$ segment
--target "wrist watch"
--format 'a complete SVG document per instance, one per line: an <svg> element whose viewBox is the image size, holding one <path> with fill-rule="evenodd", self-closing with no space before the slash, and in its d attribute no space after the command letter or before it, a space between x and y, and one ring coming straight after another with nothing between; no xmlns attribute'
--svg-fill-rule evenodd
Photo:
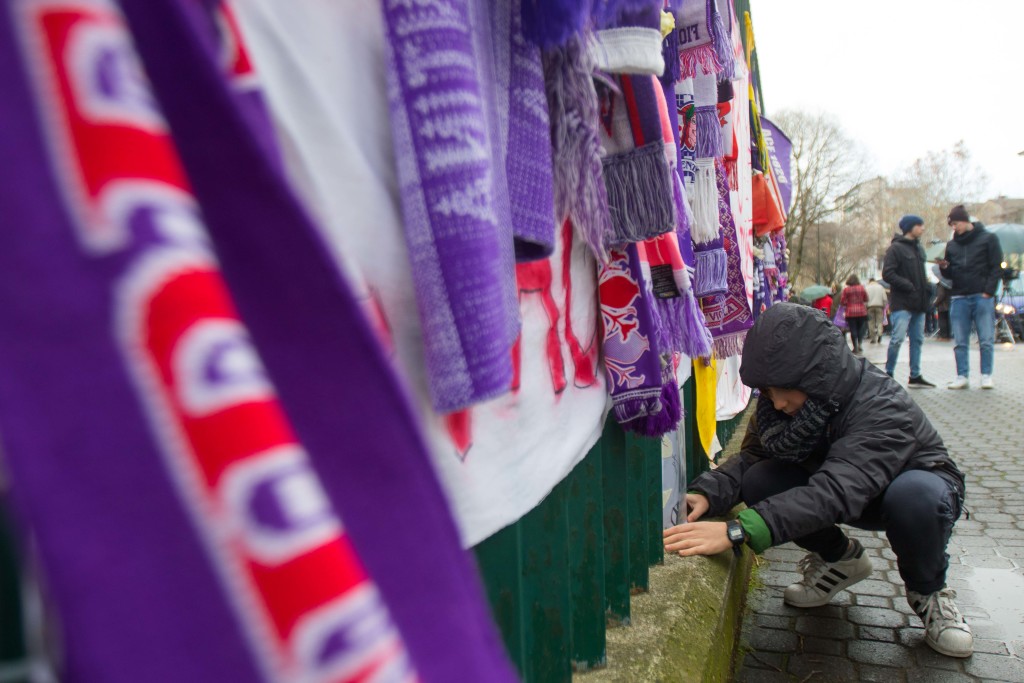
<svg viewBox="0 0 1024 683"><path fill-rule="evenodd" d="M727 523L727 535L732 544L734 554L738 556L741 554L741 546L746 540L747 536L741 524L738 520L729 520Z"/></svg>

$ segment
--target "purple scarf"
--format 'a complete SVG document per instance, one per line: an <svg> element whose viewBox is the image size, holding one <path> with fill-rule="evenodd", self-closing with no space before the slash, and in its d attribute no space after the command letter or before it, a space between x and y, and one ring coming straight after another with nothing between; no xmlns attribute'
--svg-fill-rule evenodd
<svg viewBox="0 0 1024 683"><path fill-rule="evenodd" d="M357 304L217 66L197 5L173 0L123 0L149 78L173 128L209 237L145 84L123 80L135 72L131 46L116 14L93 3L31 6L12 27L9 12L0 12L0 73L5 95L0 132L8 156L0 174L0 213L33 231L0 230L0 374L0 426L18 517L32 529L65 637L65 680L137 683L294 681L369 666L385 680L404 680L412 669L423 681L514 680L482 599L475 570L462 549L409 406ZM92 102L93 117L75 133L62 129L64 108L50 75L88 79L69 91ZM394 494L416 507L418 533L431 541L401 548L379 541L408 520L404 510L378 504ZM69 27L95 38L74 64L48 64L50 40L59 55ZM17 45L25 45L37 86L31 90ZM14 31L32 32L33 40L19 41Z"/></svg>
<svg viewBox="0 0 1024 683"><path fill-rule="evenodd" d="M735 224L730 205L728 183L724 166L721 162L716 162L715 168L719 197L719 210L723 244L727 257L727 292L704 298L702 305L708 326L714 338L713 348L716 358L724 359L741 353L746 332L753 324L753 317L746 295L740 260L740 254Z"/></svg>
<svg viewBox="0 0 1024 683"><path fill-rule="evenodd" d="M539 49L527 44L518 33L518 3L500 6L461 0L440 0L425 9L392 0L382 3L389 51L389 86L392 124L405 227L423 334L426 366L433 406L440 412L453 411L508 391L512 377L511 347L520 331L514 274L513 235L519 236L519 256L540 259L552 253L555 223L551 161Z"/></svg>
<svg viewBox="0 0 1024 683"><path fill-rule="evenodd" d="M603 325L603 353L614 418L627 430L652 436L670 431L680 419L679 396L670 357L662 359L657 342L659 322L656 309L648 296L643 267L637 244L630 244L623 250L611 249L608 263L601 268L599 279L599 295Z"/></svg>

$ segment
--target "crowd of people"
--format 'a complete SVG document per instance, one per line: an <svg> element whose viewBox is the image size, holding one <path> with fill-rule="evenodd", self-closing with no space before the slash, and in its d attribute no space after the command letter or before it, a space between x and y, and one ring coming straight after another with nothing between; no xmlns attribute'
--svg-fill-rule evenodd
<svg viewBox="0 0 1024 683"><path fill-rule="evenodd" d="M950 389L964 389L970 386L969 342L972 331L978 335L980 350L980 388L991 389L994 385L992 375L995 332L995 296L1002 272L1002 251L996 235L986 230L980 221L972 221L964 205L957 205L948 213L947 224L954 232L942 257L931 266L932 279L926 273L927 259L921 240L925 230L924 218L911 214L903 216L898 223L899 234L894 236L884 258L881 281L872 278L863 286L857 275L850 275L839 294L828 293L814 300L811 306L822 311L849 335L851 349L856 356L864 353L863 343L880 344L885 331L890 335L885 364L886 374L893 375L904 341L909 340L910 371L906 386L914 388L932 388L937 386L923 377L920 367L921 348L926 335L942 341L954 341L955 378L946 385Z"/></svg>

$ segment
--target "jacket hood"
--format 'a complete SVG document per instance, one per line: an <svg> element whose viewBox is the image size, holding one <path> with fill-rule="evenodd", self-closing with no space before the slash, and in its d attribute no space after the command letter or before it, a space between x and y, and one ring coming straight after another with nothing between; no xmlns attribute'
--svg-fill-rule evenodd
<svg viewBox="0 0 1024 683"><path fill-rule="evenodd" d="M907 237L901 234L898 234L893 237L890 244L903 243L915 246L920 243L918 239L914 238Z"/></svg>
<svg viewBox="0 0 1024 683"><path fill-rule="evenodd" d="M954 234L953 241L962 244L967 244L973 241L981 234L986 232L984 226L979 223L975 223L972 230L959 234Z"/></svg>
<svg viewBox="0 0 1024 683"><path fill-rule="evenodd" d="M841 331L821 312L810 307L789 303L781 303L772 306L760 315L745 339L740 370L741 380L748 386L763 389L770 386L797 389L818 400L834 400L844 406L860 381L862 365L852 353Z"/></svg>

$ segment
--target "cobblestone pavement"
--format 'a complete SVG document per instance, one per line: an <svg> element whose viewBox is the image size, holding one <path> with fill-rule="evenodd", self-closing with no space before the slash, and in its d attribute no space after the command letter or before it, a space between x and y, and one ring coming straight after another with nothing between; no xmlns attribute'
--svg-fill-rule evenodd
<svg viewBox="0 0 1024 683"><path fill-rule="evenodd" d="M956 376L951 342L926 341L922 356L922 375L940 386L911 392L943 437L950 452L967 477L966 507L971 518L960 517L949 546L950 566L947 583L959 592L958 604L975 634L975 655L962 661L935 653L924 643L921 623L906 603L904 589L884 533L849 530L869 551L876 571L870 578L837 595L832 604L820 608L796 609L782 602L783 588L798 579L796 563L805 553L791 542L763 554L759 570L761 587L749 594L742 636L744 650L737 665L737 681L753 683L851 681L959 683L973 681L1004 681L1024 683L1024 495L1024 345L995 347L995 390L980 391L977 346L971 348L972 387L965 391L946 390L945 384ZM888 337L879 345L867 345L867 358L883 367ZM894 376L905 385L908 375L906 342Z"/></svg>

